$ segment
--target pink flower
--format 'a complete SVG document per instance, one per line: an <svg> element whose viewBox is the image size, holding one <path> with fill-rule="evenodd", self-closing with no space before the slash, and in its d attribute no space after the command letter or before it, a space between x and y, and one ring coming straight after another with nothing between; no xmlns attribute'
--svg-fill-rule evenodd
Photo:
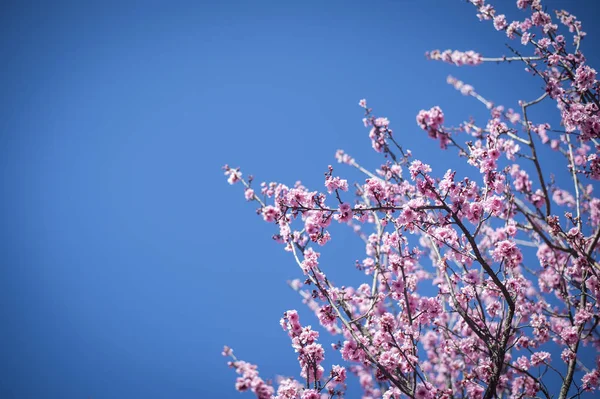
<svg viewBox="0 0 600 399"><path fill-rule="evenodd" d="M417 123L422 129L427 130L436 130L441 127L444 121L444 115L440 107L436 106L427 111L423 110L419 111L417 118Z"/></svg>
<svg viewBox="0 0 600 399"><path fill-rule="evenodd" d="M391 387L383 394L382 399L401 399L403 395L399 388L395 387Z"/></svg>
<svg viewBox="0 0 600 399"><path fill-rule="evenodd" d="M420 160L416 160L411 163L411 164L409 168L410 174L412 179L414 180L420 172L425 174L431 172L431 167L427 164L423 164Z"/></svg>
<svg viewBox="0 0 600 399"><path fill-rule="evenodd" d="M228 357L226 356L231 356L233 354L233 350L229 347L228 346L224 346L224 348L222 352L222 355Z"/></svg>
<svg viewBox="0 0 600 399"><path fill-rule="evenodd" d="M506 29L506 34L508 38L513 39L514 39L515 35L515 33L517 30L519 26L519 22L518 21L514 21L510 23Z"/></svg>
<svg viewBox="0 0 600 399"><path fill-rule="evenodd" d="M255 393L258 399L269 399L274 392L274 390L272 386L266 383L260 378L257 370L257 366L243 361L229 362L231 367L235 367L236 373L241 376L237 378L235 386L238 391L242 392L250 390Z"/></svg>
<svg viewBox="0 0 600 399"><path fill-rule="evenodd" d="M242 174L238 169L234 169L230 168L226 165L225 166L225 175L228 176L228 180L227 178L228 183L232 185L239 181L240 181Z"/></svg>
<svg viewBox="0 0 600 399"><path fill-rule="evenodd" d="M494 260L499 262L503 262L509 267L514 267L520 264L522 260L522 255L520 249L517 247L515 242L510 240L504 240L496 243L496 247L492 252L492 256Z"/></svg>
<svg viewBox="0 0 600 399"><path fill-rule="evenodd" d="M337 150L335 156L336 159L338 163L340 163L351 164L353 161L352 157L351 157L342 150Z"/></svg>
<svg viewBox="0 0 600 399"><path fill-rule="evenodd" d="M483 387L473 382L468 381L466 385L467 393L469 398L472 399L478 399L482 397L484 393L484 391Z"/></svg>
<svg viewBox="0 0 600 399"><path fill-rule="evenodd" d="M339 207L338 209L339 213L335 216L337 220L341 223L350 221L353 217L353 213L350 204L346 203L342 203Z"/></svg>
<svg viewBox="0 0 600 399"><path fill-rule="evenodd" d="M479 8L479 12L477 15L480 20L488 20L493 18L495 14L495 10L492 5L487 4L485 5L484 5Z"/></svg>
<svg viewBox="0 0 600 399"><path fill-rule="evenodd" d="M376 200L382 200L385 195L385 189L383 185L381 180L374 178L366 179L366 183L364 186L365 191L368 193L370 197Z"/></svg>
<svg viewBox="0 0 600 399"><path fill-rule="evenodd" d="M502 15L495 16L493 22L495 29L499 31L505 29L508 25L507 20L506 22L506 17L504 14L500 14Z"/></svg>
<svg viewBox="0 0 600 399"><path fill-rule="evenodd" d="M386 312L380 317L379 322L381 330L389 333L394 331L395 330L396 322L394 315L391 314Z"/></svg>
<svg viewBox="0 0 600 399"><path fill-rule="evenodd" d="M363 350L359 348L356 342L352 340L346 340L343 344L341 352L342 357L344 360L355 361L363 361L365 355Z"/></svg>
<svg viewBox="0 0 600 399"><path fill-rule="evenodd" d="M333 365L332 368L332 372L333 380L338 383L343 384L345 383L346 379L346 371L345 367L337 365Z"/></svg>
<svg viewBox="0 0 600 399"><path fill-rule="evenodd" d="M563 329L560 335L562 337L566 344L570 345L574 345L579 339L578 328L577 326L572 326Z"/></svg>
<svg viewBox="0 0 600 399"><path fill-rule="evenodd" d="M435 60L439 60L459 66L466 65L479 65L482 61L482 56L474 51L468 51L464 52L458 51L446 50L442 52L439 50L433 50L425 54L428 59Z"/></svg>
<svg viewBox="0 0 600 399"><path fill-rule="evenodd" d="M424 385L420 383L418 383L415 392L415 399L431 399L434 397L434 393Z"/></svg>
<svg viewBox="0 0 600 399"><path fill-rule="evenodd" d="M299 382L289 378L279 381L279 386L277 392L277 396L274 397L274 399L297 399L303 389L302 385Z"/></svg>
<svg viewBox="0 0 600 399"><path fill-rule="evenodd" d="M517 7L520 9L524 9L531 5L532 1L533 0L517 0Z"/></svg>
<svg viewBox="0 0 600 399"><path fill-rule="evenodd" d="M501 304L497 301L495 301L486 306L486 310L491 317L494 317L499 314L500 308L501 310Z"/></svg>
<svg viewBox="0 0 600 399"><path fill-rule="evenodd" d="M575 84L578 90L583 91L591 89L594 84L597 83L596 78L596 70L586 65L581 65L576 69L575 78Z"/></svg>
<svg viewBox="0 0 600 399"><path fill-rule="evenodd" d="M569 363L571 361L576 358L576 354L569 348L565 348L562 352L561 354L561 358L565 363Z"/></svg>
<svg viewBox="0 0 600 399"><path fill-rule="evenodd" d="M546 362L547 363L549 363L551 358L550 353L543 351L538 351L540 352L533 353L531 356L531 365L535 367Z"/></svg>
<svg viewBox="0 0 600 399"><path fill-rule="evenodd" d="M301 263L302 270L303 270L305 274L307 274L318 267L318 259L321 255L319 253L314 251L312 248L308 248L304 253L304 259Z"/></svg>
<svg viewBox="0 0 600 399"><path fill-rule="evenodd" d="M576 325L580 325L584 324L588 321L593 317L593 313L592 313L585 309L582 309L578 310L574 318L575 323Z"/></svg>
<svg viewBox="0 0 600 399"><path fill-rule="evenodd" d="M307 389L309 390L305 390L302 394L301 399L320 399L321 397L318 391L313 389Z"/></svg>
<svg viewBox="0 0 600 399"><path fill-rule="evenodd" d="M550 15L542 11L537 11L533 13L531 17L531 21L534 26L542 26L551 22L551 18Z"/></svg>
<svg viewBox="0 0 600 399"><path fill-rule="evenodd" d="M528 371L530 366L530 364L529 359L525 356L520 356L515 362L515 366L521 370Z"/></svg>
<svg viewBox="0 0 600 399"><path fill-rule="evenodd" d="M348 185L347 180L336 177L327 176L326 180L325 185L329 193L331 193L338 189L342 190L343 191L348 191Z"/></svg>
<svg viewBox="0 0 600 399"><path fill-rule="evenodd" d="M583 389L587 391L591 391L597 389L600 385L600 373L597 369L593 369L593 370L585 374L582 378L582 383Z"/></svg>
<svg viewBox="0 0 600 399"><path fill-rule="evenodd" d="M484 207L485 211L491 214L495 215L499 215L504 207L504 203L500 197L493 195L495 196L490 196L486 201L484 205Z"/></svg>
<svg viewBox="0 0 600 399"><path fill-rule="evenodd" d="M279 217L280 216L280 212L274 207L269 205L270 206L267 206L262 209L263 219L267 222L272 222L276 221Z"/></svg>
<svg viewBox="0 0 600 399"><path fill-rule="evenodd" d="M334 324L337 319L337 316L332 306L330 305L325 305L319 309L318 316L320 323L324 326L330 326Z"/></svg>
<svg viewBox="0 0 600 399"><path fill-rule="evenodd" d="M373 125L379 128L387 128L389 125L389 121L388 119L383 117L380 117L375 119Z"/></svg>

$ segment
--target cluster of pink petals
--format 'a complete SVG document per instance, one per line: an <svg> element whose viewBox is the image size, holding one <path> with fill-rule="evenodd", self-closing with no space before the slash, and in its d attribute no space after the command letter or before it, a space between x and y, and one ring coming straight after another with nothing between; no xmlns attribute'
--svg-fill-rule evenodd
<svg viewBox="0 0 600 399"><path fill-rule="evenodd" d="M447 78L447 83L452 85L455 89L459 90L463 95L471 95L475 93L474 87L461 81L449 75Z"/></svg>
<svg viewBox="0 0 600 399"><path fill-rule="evenodd" d="M441 61L459 66L467 65L474 66L481 64L483 61L482 57L480 54L470 50L465 52L460 51L456 50L448 50L450 49L442 51L438 50L433 50L425 54L428 59Z"/></svg>
<svg viewBox="0 0 600 399"><path fill-rule="evenodd" d="M254 393L258 399L270 399L274 393L274 389L271 385L266 383L259 375L257 368L257 366L247 362L239 360L235 360L228 363L230 367L235 368L236 372L241 376L237 378L235 386L239 392L250 391ZM225 356L232 356L233 352L231 348L225 347L222 354Z"/></svg>
<svg viewBox="0 0 600 399"><path fill-rule="evenodd" d="M306 379L309 383L320 380L323 375L324 370L321 364L324 359L324 349L317 341L320 334L309 326L303 327L300 325L298 313L294 310L290 310L285 313L280 323L292 340L292 346L298 354L298 359L301 369L301 376Z"/></svg>

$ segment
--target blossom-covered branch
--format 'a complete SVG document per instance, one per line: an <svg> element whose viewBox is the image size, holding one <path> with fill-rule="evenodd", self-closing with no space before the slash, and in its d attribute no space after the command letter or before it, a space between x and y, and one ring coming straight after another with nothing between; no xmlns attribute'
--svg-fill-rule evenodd
<svg viewBox="0 0 600 399"><path fill-rule="evenodd" d="M494 104L470 85L450 76L447 83L483 104L490 116L479 122L472 117L457 126L449 126L439 105L418 112L416 125L442 148L472 168L462 176L455 170L435 171L423 160L418 159L396 138L389 119L376 115L365 99L359 101L371 146L384 160L372 171L341 150L336 153L337 162L364 173L364 181L351 184L329 165L321 189L312 190L298 182L292 186L268 181L256 187L252 178L245 179L239 168L223 167L230 184L242 183L246 200L256 204L258 214L275 228L275 238L295 261L300 279L290 282L323 328L339 340L329 353L319 342L319 332L314 327L301 325L298 310L286 310L281 321L297 354L299 379L282 378L277 390L259 378L255 366L234 359L230 364L239 374L237 390L251 390L259 398L302 399L344 397L347 377L357 376L365 398L464 398L580 397L599 388L600 374L600 316L600 199L595 191L600 179L600 141L599 82L580 49L585 34L579 21L566 11L556 12L554 19L537 0L517 0L517 7L526 13L522 21L511 21L484 0L471 0L479 19L530 49L527 57L512 49L512 56L484 57L473 51L430 51L426 57L460 66L496 62L522 62L533 78L540 79L546 89L526 101L514 99L520 111ZM319 249L331 242L335 223L358 231L366 252L354 265L365 274L365 282L355 287L335 283L327 276L328 267ZM553 101L560 116L560 127L532 119L529 109ZM326 370L323 362L327 355L346 363ZM551 171L562 166L571 178L557 181ZM595 361L581 354L581 346L593 347ZM560 381L558 392L553 392L553 381ZM571 39L560 33L562 27L570 33Z"/></svg>

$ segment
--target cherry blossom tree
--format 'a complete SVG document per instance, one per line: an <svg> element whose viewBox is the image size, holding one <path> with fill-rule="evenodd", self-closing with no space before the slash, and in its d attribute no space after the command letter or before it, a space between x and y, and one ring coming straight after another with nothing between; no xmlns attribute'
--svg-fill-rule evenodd
<svg viewBox="0 0 600 399"><path fill-rule="evenodd" d="M460 176L456 170L434 171L425 161L417 160L395 137L389 119L377 116L364 99L359 102L374 150L382 155L382 164L372 172L340 149L336 154L337 162L365 174L364 182L351 184L328 168L322 190L312 191L300 183L290 187L273 181L255 186L252 177L245 179L239 168L223 167L230 184L242 183L246 200L256 203L262 220L275 226L275 238L298 264L300 279L289 283L316 315L323 329L340 340L328 350L339 351L345 364L324 369L325 348L319 343L320 331L301 323L297 310L284 312L281 322L299 359L299 378L280 378L276 386L260 377L256 366L236 358L229 346L222 353L231 358L229 364L239 375L235 387L240 391L250 391L259 398L306 399L345 397L347 378L357 377L363 398L557 398L590 397L598 392L600 377L599 297L600 293L600 199L595 192L600 178L600 95L596 71L588 65L579 45L585 36L580 21L566 11L547 12L537 0L516 0L524 19L510 23L503 13L483 0L470 0L480 19L530 51L528 55L512 49L511 57L487 58L473 51L430 51L427 58L457 65L521 62L534 79L541 79L546 90L530 101L519 101L519 110L508 109L485 98L471 86L450 76L447 82L488 109L490 118L479 122L472 118L455 127L447 126L440 106L421 111L416 117L417 126L473 171L473 176ZM365 276L365 282L357 287L339 286L329 279L318 250L330 241L331 224L347 225L365 242L365 258L357 264ZM528 118L529 109L541 103L553 102L561 122L555 126ZM568 170L570 179L558 183L538 156L544 146L553 151L552 168ZM549 381L559 381L558 388L551 388Z"/></svg>

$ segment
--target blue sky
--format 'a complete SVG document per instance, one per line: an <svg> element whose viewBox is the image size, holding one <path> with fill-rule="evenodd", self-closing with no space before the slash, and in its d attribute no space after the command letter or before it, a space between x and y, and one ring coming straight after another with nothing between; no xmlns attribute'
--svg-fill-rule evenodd
<svg viewBox="0 0 600 399"><path fill-rule="evenodd" d="M265 379L279 374L298 375L297 364L287 336L277 324L284 310L299 307L302 321L316 323L284 281L299 276L290 256L269 238L274 231L254 214L254 205L245 204L240 187L229 187L220 168L224 163L242 167L261 181L304 182L317 190L336 150L341 147L366 165L376 166L379 159L372 152L357 101L365 97L378 115L386 115L403 143L441 174L456 162L415 126L416 112L440 104L451 123L486 113L474 99L463 97L444 82L448 73L469 82L483 95L508 106L537 97L541 83L520 72L522 65L463 68L424 60L424 51L438 48L475 49L487 56L507 54L506 39L475 17L474 9L463 1L255 1L146 2L4 2L0 9L0 34L2 101L0 124L0 187L2 191L0 242L2 265L0 276L0 397L10 399L49 398L241 398L233 388L235 376L219 353L226 343L242 358L258 364ZM342 280L360 277L352 266L361 249L351 234L341 235L328 252L333 275ZM566 8L581 18L589 39L600 39L600 27L593 25L594 1L545 1L550 8ZM583 46L592 64L599 65L597 44L586 39ZM497 1L513 9L513 2ZM352 174L340 166L340 174Z"/></svg>

